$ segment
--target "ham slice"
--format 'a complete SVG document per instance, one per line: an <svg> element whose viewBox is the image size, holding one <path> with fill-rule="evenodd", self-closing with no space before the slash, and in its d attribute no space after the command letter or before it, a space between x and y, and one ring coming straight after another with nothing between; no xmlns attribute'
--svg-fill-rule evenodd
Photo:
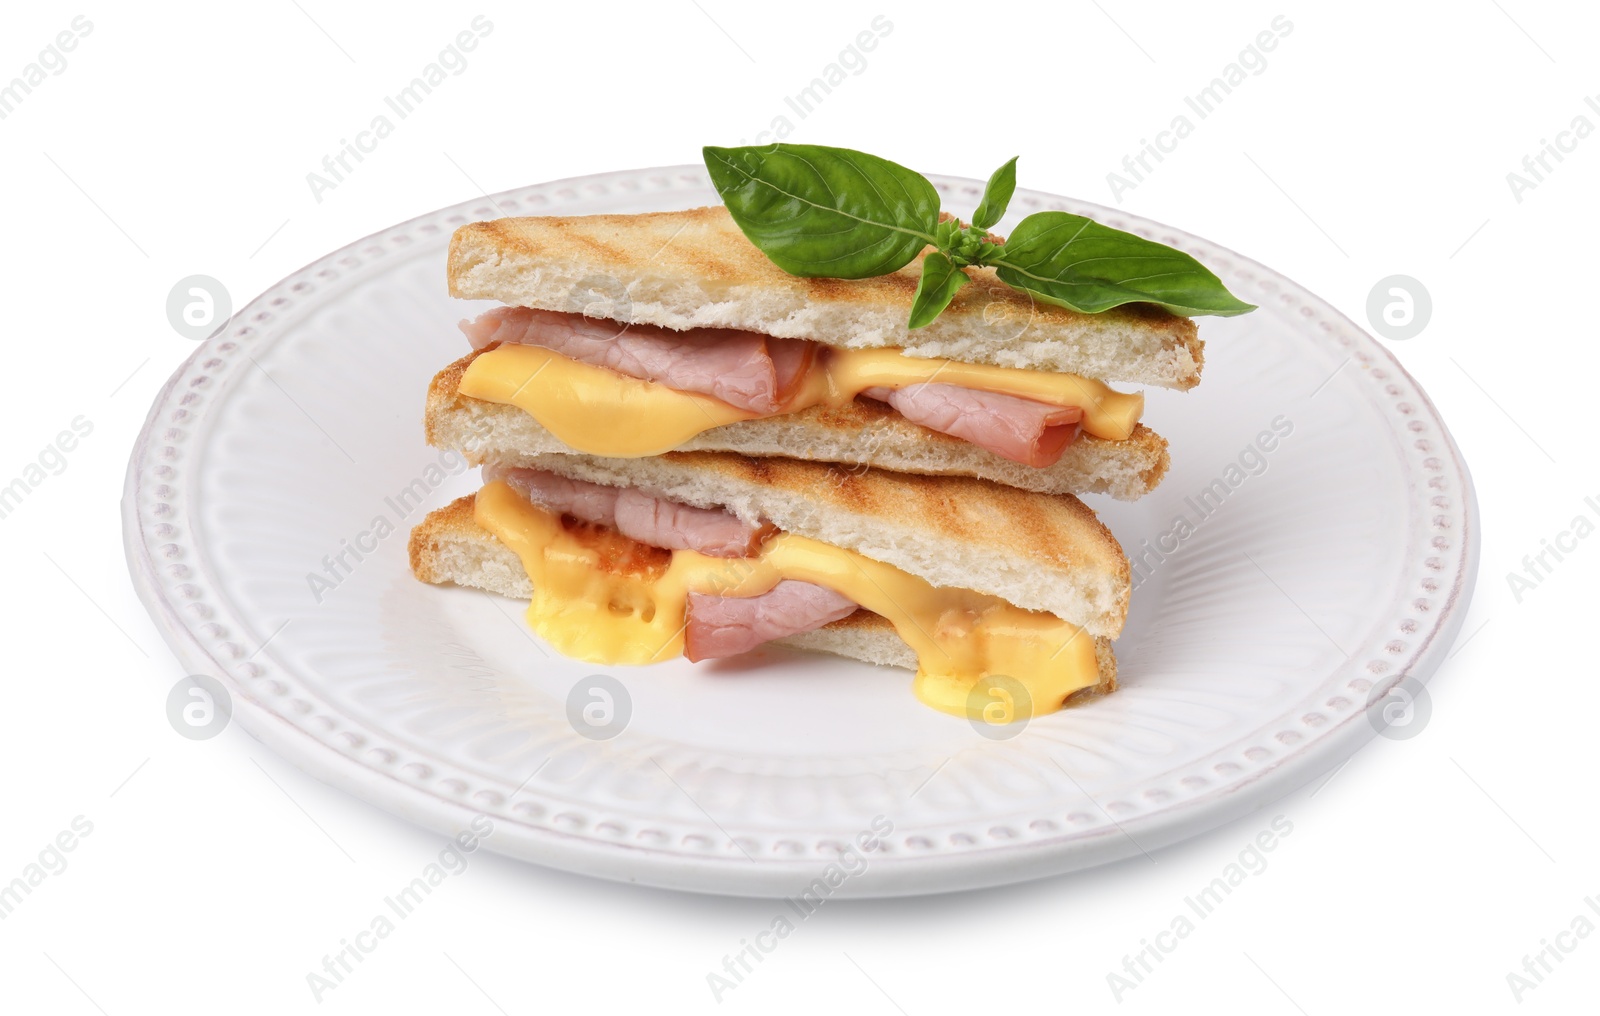
<svg viewBox="0 0 1600 1016"><path fill-rule="evenodd" d="M711 594L689 593L687 606L684 656L695 662L741 654L772 640L815 629L852 614L858 607L854 602L830 589L805 581L783 580L765 594L749 597L728 597Z"/></svg>
<svg viewBox="0 0 1600 1016"><path fill-rule="evenodd" d="M717 509L704 509L654 497L640 491L631 489L620 492L617 500L615 526L620 532L638 541L671 550L688 549L713 557L746 557L759 550L761 543L776 530L769 524L751 526L730 513Z"/></svg>
<svg viewBox="0 0 1600 1016"><path fill-rule="evenodd" d="M895 389L876 387L864 390L863 396L887 403L912 423L971 442L997 455L1034 467L1053 466L1078 434L1084 414L1081 408L1055 405L1015 396L939 383L918 383Z"/></svg>
<svg viewBox="0 0 1600 1016"><path fill-rule="evenodd" d="M761 414L776 414L817 355L815 344L804 340L774 338L752 332L728 329L700 328L681 331L520 307L499 307L459 326L477 350L495 343L519 343L540 346L579 361L678 390L710 395L738 408Z"/></svg>
<svg viewBox="0 0 1600 1016"><path fill-rule="evenodd" d="M753 553L776 528L766 523L754 527L724 510L699 508L657 497L636 489L612 487L564 477L544 470L487 465L483 472L485 483L501 479L533 503L553 512L563 513L611 528L636 541L669 550L688 549L714 557L744 557Z"/></svg>

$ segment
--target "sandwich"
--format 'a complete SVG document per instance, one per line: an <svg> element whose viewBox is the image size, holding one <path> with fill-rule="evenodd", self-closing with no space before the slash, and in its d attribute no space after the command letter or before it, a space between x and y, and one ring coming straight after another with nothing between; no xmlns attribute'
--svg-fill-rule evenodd
<svg viewBox="0 0 1600 1016"><path fill-rule="evenodd" d="M1076 494L1135 500L1159 483L1169 464L1167 443L1142 423L1144 395L1111 387L1126 383L1186 390L1199 383L1204 351L1190 314L1241 314L1251 309L1189 255L1065 212L1042 210L1020 220L1008 240L990 233L1015 191L1015 158L992 176L969 225L941 211L934 184L903 167L850 150L781 144L759 149L705 149L708 172L727 205L645 214L507 218L464 225L451 237L447 276L452 296L496 304L461 325L472 349L432 379L424 416L427 441L483 467L483 488L429 515L410 536L411 568L420 579L527 600L529 625L559 653L603 665L737 657L769 644L822 651L913 671L916 697L942 711L999 724L1080 703L1116 688L1115 639L1128 611L1129 565L1118 543Z"/></svg>
<svg viewBox="0 0 1600 1016"><path fill-rule="evenodd" d="M1007 723L1108 693L1117 685L1111 642L1124 623L1130 589L1128 564L1117 541L1082 502L1069 495L1046 495L961 476L918 476L874 468L850 470L815 461L751 457L725 452L674 452L636 459L532 451L485 467L483 489L430 514L410 535L410 567L425 582L454 584L529 602L528 621L539 636L564 655L603 664L648 664L683 656L696 661L741 655L768 643L835 654L915 672L914 692L921 701L945 712Z"/></svg>
<svg viewBox="0 0 1600 1016"><path fill-rule="evenodd" d="M1098 493L1130 501L1153 489L1168 468L1167 442L1140 422L1144 395L1114 390L1107 381L1188 389L1199 383L1204 351L1192 319L1141 303L1089 315L1046 303L1000 282L991 268L969 269L971 280L932 325L912 331L905 322L919 281L915 266L868 279L801 278L781 270L743 234L725 206L646 214L504 218L458 228L448 250L448 281L452 296L501 303L462 325L474 349L435 377L428 396L426 429L431 443L462 448L471 458L518 462L529 456L566 450L607 457L640 457L676 450L719 451L872 466L911 473L973 476L1044 493Z"/></svg>

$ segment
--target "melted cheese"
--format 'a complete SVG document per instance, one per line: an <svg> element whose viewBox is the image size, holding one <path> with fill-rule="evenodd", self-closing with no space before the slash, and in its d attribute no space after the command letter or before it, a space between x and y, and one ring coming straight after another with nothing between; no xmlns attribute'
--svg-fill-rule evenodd
<svg viewBox="0 0 1600 1016"><path fill-rule="evenodd" d="M480 354L467 369L458 387L462 395L521 408L568 446L584 453L620 457L640 457L666 452L711 428L763 416L703 394L683 392L584 363L536 345L505 344ZM825 349L779 412L792 413L820 404L842 406L870 387L899 388L932 380L1084 410L1083 432L1110 440L1127 440L1143 412L1144 395L1120 393L1099 382L1072 374L1016 369L908 356L895 349L853 350Z"/></svg>
<svg viewBox="0 0 1600 1016"><path fill-rule="evenodd" d="M586 540L564 526L560 517L533 505L502 481L486 484L475 499L475 520L519 556L535 590L526 616L533 629L562 654L601 664L649 664L682 655L689 592L755 597L788 578L824 585L888 620L919 657L913 691L922 702L949 713L1003 723L1058 710L1069 694L1099 682L1094 639L1081 629L1047 613L1024 610L997 598L969 590L937 587L894 566L796 534L781 533L769 539L757 557L715 558L687 550L653 552L660 556L630 569L610 568L619 545Z"/></svg>

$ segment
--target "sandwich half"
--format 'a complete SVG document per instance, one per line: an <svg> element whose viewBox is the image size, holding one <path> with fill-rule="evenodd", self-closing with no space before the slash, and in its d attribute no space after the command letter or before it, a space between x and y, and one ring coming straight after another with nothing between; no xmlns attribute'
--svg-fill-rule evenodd
<svg viewBox="0 0 1600 1016"><path fill-rule="evenodd" d="M471 461L524 465L549 452L631 459L676 450L788 456L926 474L970 476L1042 493L1102 493L1131 501L1152 489L1169 466L1166 442L1140 422L1144 396L1112 389L1108 381L1188 389L1199 382L1204 353L1193 320L1135 304L1092 315L1038 302L979 268L936 322L912 332L905 326L918 278L915 265L873 279L846 280L789 276L746 239L723 206L662 213L502 219L463 225L451 240L448 273L451 295L503 304L462 325L475 349L435 377L428 396L427 429L431 444L461 449Z"/></svg>
<svg viewBox="0 0 1600 1016"><path fill-rule="evenodd" d="M1129 567L1118 543L1088 508L1071 495L1046 495L961 476L919 476L791 459L756 459L730 453L678 452L640 459L563 453L523 454L516 464L490 463L482 490L430 514L410 535L411 568L423 581L456 584L529 601L528 623L562 654L601 664L645 664L684 655L694 660L734 656L771 642L915 670L914 691L923 702L947 712L1000 722L1045 713L1115 689L1115 664L1110 645L1126 619Z"/></svg>

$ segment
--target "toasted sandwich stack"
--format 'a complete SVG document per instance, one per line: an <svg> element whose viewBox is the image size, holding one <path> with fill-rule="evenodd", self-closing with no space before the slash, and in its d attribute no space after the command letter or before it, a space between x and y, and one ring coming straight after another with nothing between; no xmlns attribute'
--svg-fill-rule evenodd
<svg viewBox="0 0 1600 1016"><path fill-rule="evenodd" d="M931 326L907 330L917 269L854 281L791 277L750 243L722 206L667 213L506 219L470 224L455 232L448 261L451 294L502 304L461 326L473 350L435 376L426 398L426 438L484 467L484 488L432 514L411 534L411 565L417 576L530 601L529 624L560 653L603 664L645 664L683 655L692 660L737 656L770 641L913 670L918 698L946 712L1005 720L1042 713L1116 687L1111 641L1123 626L1129 594L1129 565L1116 541L1076 493L1135 499L1156 485L1168 466L1166 442L1140 422L1144 397L1108 387L1116 381L1186 389L1198 383L1203 354L1193 321L1140 305L1088 315L1035 301L980 269Z"/></svg>

